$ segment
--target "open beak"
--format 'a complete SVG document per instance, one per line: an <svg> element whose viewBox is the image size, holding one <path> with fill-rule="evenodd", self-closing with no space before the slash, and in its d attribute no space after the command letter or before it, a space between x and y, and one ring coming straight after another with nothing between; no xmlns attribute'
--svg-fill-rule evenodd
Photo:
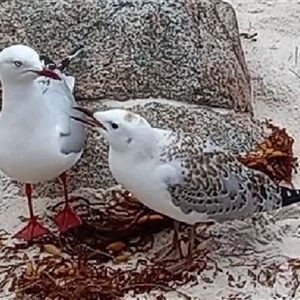
<svg viewBox="0 0 300 300"><path fill-rule="evenodd" d="M62 80L57 73L54 72L54 71L44 67L43 68L41 71L34 71L41 76L43 76L56 80Z"/></svg>
<svg viewBox="0 0 300 300"><path fill-rule="evenodd" d="M106 129L101 122L94 117L94 113L93 111L86 108L80 107L73 107L73 109L83 113L83 117L82 118L74 116L71 116L71 118L78 121L93 127L99 127L104 130L106 130Z"/></svg>

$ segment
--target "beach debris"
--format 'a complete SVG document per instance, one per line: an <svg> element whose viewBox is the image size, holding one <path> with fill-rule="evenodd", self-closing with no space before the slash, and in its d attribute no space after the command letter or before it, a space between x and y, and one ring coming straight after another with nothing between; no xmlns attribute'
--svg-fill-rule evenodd
<svg viewBox="0 0 300 300"><path fill-rule="evenodd" d="M181 292L177 292L175 288L176 284L182 284L196 280L196 275L180 270L175 271L160 265L144 265L138 271L137 267L130 270L113 269L102 264L97 264L79 259L46 257L41 259L35 264L30 267L26 266L16 283L16 299L26 299L30 294L30 299L77 300L87 299L92 300L100 299L109 300L123 299L124 295L130 291L137 293L149 292L153 289L164 291L173 291L178 293L186 299L193 299ZM198 265L198 269L199 273L204 270L205 263Z"/></svg>
<svg viewBox="0 0 300 300"><path fill-rule="evenodd" d="M53 255L54 256L60 256L61 254L61 249L57 248L55 245L51 244L44 244L43 246L43 250L49 254Z"/></svg>
<svg viewBox="0 0 300 300"><path fill-rule="evenodd" d="M249 167L265 173L278 184L283 183L291 184L292 180L293 172L297 173L298 164L297 159L294 155L293 150L294 139L288 135L285 128L280 128L271 124L267 119L265 122L267 128L271 129L271 133L267 139L257 145L257 147L245 155L241 155L238 157L239 161Z"/></svg>
<svg viewBox="0 0 300 300"><path fill-rule="evenodd" d="M258 41L257 40L258 33L257 32L252 34L248 33L240 33L240 37L251 41L254 42Z"/></svg>
<svg viewBox="0 0 300 300"><path fill-rule="evenodd" d="M293 278L293 289L292 293L291 298L296 298L296 294L298 293L300 284L300 259L298 258L290 258L288 261L289 268L291 269Z"/></svg>

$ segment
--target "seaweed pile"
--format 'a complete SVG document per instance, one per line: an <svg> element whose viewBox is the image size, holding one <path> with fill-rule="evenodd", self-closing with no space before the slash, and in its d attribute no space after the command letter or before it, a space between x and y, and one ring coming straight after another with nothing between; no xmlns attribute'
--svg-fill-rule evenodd
<svg viewBox="0 0 300 300"><path fill-rule="evenodd" d="M196 261L187 269L184 261L179 262L174 259L165 260L160 262L149 259L138 259L135 265L130 268L122 269L122 265L129 260L137 252L146 252L153 247L153 233L164 230L172 225L171 220L152 212L128 196L128 192L120 193L115 199L108 204L106 211L102 214L97 211L97 217L91 220L91 214L95 213L95 208L85 200L79 204L86 213L86 220L80 228L70 230L60 236L52 235L41 238L33 242L41 248L41 253L37 254L31 259L27 256L19 254L32 245L25 243L20 243L11 248L6 250L5 258L14 253L14 260L18 259L22 268L21 275L16 276L16 268L12 268L7 272L6 283L13 278L10 290L16 294L16 299L76 300L85 299L93 300L100 299L108 300L121 299L130 291L136 293L149 292L153 289L163 291L175 291L186 299L191 299L187 294L176 291L175 287L186 283L196 282L196 276L207 268L207 249L201 245L199 237L197 243L198 247L195 252ZM166 299L160 293L156 298L160 300ZM105 263L110 261L114 263L114 268ZM106 225L109 217L111 221L110 228ZM80 202L81 199L73 199ZM126 220L126 224L120 220Z"/></svg>
<svg viewBox="0 0 300 300"><path fill-rule="evenodd" d="M244 164L249 167L263 172L268 175L271 179L277 183L286 183L291 184L292 180L293 172L297 172L298 163L297 162L297 158L294 157L293 150L293 146L294 142L293 138L289 136L284 128L282 129L276 126L272 125L269 121L265 121L267 128L271 129L271 133L269 137L264 141L258 144L257 147L245 155L240 155L238 159Z"/></svg>

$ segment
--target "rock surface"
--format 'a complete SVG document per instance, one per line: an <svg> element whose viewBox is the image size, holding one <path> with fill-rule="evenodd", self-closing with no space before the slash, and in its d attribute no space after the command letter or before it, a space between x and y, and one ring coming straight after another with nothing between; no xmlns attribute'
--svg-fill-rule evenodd
<svg viewBox="0 0 300 300"><path fill-rule="evenodd" d="M239 37L238 27L234 10L229 4L218 0L141 0L137 1L101 0L90 1L72 0L57 1L47 0L11 0L1 1L0 8L1 13L0 28L0 46L3 47L13 42L30 44L40 52L56 57L64 54L80 44L84 45L85 49L83 56L72 65L70 71L77 79L76 96L82 99L112 99L121 101L140 98L162 98L215 107L232 108L238 111L252 112L250 79Z"/></svg>

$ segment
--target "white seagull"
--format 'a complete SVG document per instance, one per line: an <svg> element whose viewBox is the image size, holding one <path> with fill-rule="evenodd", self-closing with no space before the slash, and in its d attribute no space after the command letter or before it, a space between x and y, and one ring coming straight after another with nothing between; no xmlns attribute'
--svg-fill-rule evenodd
<svg viewBox="0 0 300 300"><path fill-rule="evenodd" d="M34 214L31 197L32 193L32 184L49 180L59 176L63 184L65 200L65 207L54 219L60 231L64 231L71 227L80 226L81 220L71 208L68 202L68 198L66 178L66 173L80 158L84 147L85 135L84 126L70 118L71 109L76 103L72 93L75 81L73 77L64 75L59 69L53 70L47 69L40 60L37 52L25 45L15 45L3 49L0 54L0 77L3 91L2 106L0 117L0 168L6 175L25 184L25 193L27 197L30 216L27 226L17 233L14 237L30 240L48 232L47 228L42 225Z"/></svg>
<svg viewBox="0 0 300 300"><path fill-rule="evenodd" d="M109 164L111 172L117 181L136 196L143 204L151 209L175 220L175 224L181 222L191 225L189 261L192 257L195 225L200 222L223 221L251 217L254 213L276 209L300 201L300 191L278 186L263 173L249 168L240 163L235 157L206 141L194 135L188 134L181 134L167 130L152 127L147 120L140 116L126 110L116 109L94 113L86 108L75 107L74 110L85 113L85 118L74 117L74 119L93 126L102 134L109 144ZM175 232L177 236L178 228Z"/></svg>

